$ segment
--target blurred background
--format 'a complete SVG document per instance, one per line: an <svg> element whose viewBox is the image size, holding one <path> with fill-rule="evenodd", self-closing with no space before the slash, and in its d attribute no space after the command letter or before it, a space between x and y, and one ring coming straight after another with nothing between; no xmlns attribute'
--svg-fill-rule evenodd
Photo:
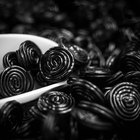
<svg viewBox="0 0 140 140"><path fill-rule="evenodd" d="M125 35L129 38L132 36L132 32L139 32L139 15L140 17L139 10L140 2L136 0L116 0L71 0L66 2L65 0L22 0L0 0L0 33L22 33L38 35L55 39L55 37L63 36L63 35L68 37L68 39L78 43L84 40L82 44L86 44L86 40L92 40L104 51L105 45L111 42L119 43L122 38L120 35L120 31L125 31Z"/></svg>

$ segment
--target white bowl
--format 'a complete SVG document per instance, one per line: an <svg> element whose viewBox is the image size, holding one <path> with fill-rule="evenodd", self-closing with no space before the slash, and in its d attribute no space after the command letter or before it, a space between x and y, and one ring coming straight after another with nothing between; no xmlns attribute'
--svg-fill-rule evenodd
<svg viewBox="0 0 140 140"><path fill-rule="evenodd" d="M37 44L42 51L42 54L50 48L56 46L58 46L59 45L55 42L45 38L33 35L23 34L0 34L0 72L4 69L3 66L2 61L3 57L7 52L12 51L16 51L19 47L20 44L24 41L28 40L32 41ZM67 84L67 82L65 81L58 83L47 86L39 89L35 89L35 90L18 95L6 98L0 99L0 107L4 106L2 105L9 101L15 100L22 104L22 103L26 103L36 99L42 94L45 92L53 89Z"/></svg>
<svg viewBox="0 0 140 140"><path fill-rule="evenodd" d="M12 51L16 51L19 47L19 46L22 42L26 40L30 40L37 44L42 51L43 53L50 48L56 46L58 46L56 42L55 44L55 42L45 38L33 35L21 34L0 34L0 72L3 69L2 62L3 57L7 52Z"/></svg>

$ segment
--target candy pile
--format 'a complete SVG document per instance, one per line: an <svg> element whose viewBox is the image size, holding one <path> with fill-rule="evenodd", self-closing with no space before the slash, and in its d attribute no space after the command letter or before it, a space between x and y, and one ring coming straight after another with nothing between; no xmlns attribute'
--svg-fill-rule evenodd
<svg viewBox="0 0 140 140"><path fill-rule="evenodd" d="M4 138L14 140L23 139L33 139L42 140L46 139L51 140L87 140L91 139L102 140L119 140L132 139L138 137L138 128L140 121L140 89L139 85L140 81L140 75L139 68L140 70L139 57L139 40L135 38L128 42L128 44L124 49L117 48L117 53L109 55L105 62L103 54L102 57L98 47L94 52L93 47L89 52L81 47L70 42L67 38L62 37L57 39L58 45L51 48L43 54L38 46L34 42L27 40L21 43L18 50L5 54L3 58L3 66L4 68L0 75L0 92L1 98L3 98L21 94L27 91L33 90L37 84L41 87L62 81L67 80L67 84L62 87L45 93L36 100L22 105L16 101L11 101L4 104L0 110L0 129ZM94 57L96 54L95 52L99 52L99 56Z"/></svg>
<svg viewBox="0 0 140 140"><path fill-rule="evenodd" d="M140 119L140 34L140 19L132 9L130 9L131 5L126 5L131 1L119 0L102 0L98 1L82 0L75 0L73 5L67 7L54 3L58 0L50 1L41 1L28 2L20 0L16 0L11 3L7 2L11 0L2 0L0 4L0 33L22 33L33 34L45 37L57 42L58 46L50 49L43 54L37 45L29 40L22 42L18 50L14 52L8 52L3 58L3 65L4 69L0 75L0 98L8 97L21 94L28 91L33 90L36 86L41 87L62 81L67 80L67 85L58 89L45 93L35 101L22 105L15 101L7 102L0 110L0 135L3 139L12 140L101 140L135 140L140 139L139 133Z"/></svg>

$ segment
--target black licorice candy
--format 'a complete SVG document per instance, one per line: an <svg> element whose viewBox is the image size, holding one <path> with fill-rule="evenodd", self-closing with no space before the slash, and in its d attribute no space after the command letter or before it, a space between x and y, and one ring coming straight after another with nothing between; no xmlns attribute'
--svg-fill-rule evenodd
<svg viewBox="0 0 140 140"><path fill-rule="evenodd" d="M8 67L1 72L0 77L0 85L1 93L0 93L2 97L7 97L15 95L18 95L28 91L32 90L34 86L34 83L32 75L27 71L23 68L19 66L14 65L9 67Z"/></svg>
<svg viewBox="0 0 140 140"><path fill-rule="evenodd" d="M45 81L54 82L58 82L64 80L66 80L70 75L71 74L72 74L74 67L75 61L74 63L74 58L71 52L67 49L65 49L61 47L54 47L46 51L43 55L39 64L40 74L41 72L42 76L47 80Z"/></svg>

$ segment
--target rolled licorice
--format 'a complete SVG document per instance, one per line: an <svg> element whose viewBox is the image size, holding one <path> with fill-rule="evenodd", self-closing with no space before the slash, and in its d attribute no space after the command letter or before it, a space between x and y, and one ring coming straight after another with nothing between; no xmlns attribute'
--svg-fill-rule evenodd
<svg viewBox="0 0 140 140"><path fill-rule="evenodd" d="M69 50L71 50L69 51L73 54L75 61L75 65L81 67L87 65L89 61L89 56L86 50L74 44L73 44L66 40L66 38L62 37L60 40L60 44L63 48L67 48Z"/></svg>
<svg viewBox="0 0 140 140"><path fill-rule="evenodd" d="M7 97L15 95L18 95L28 91L32 90L34 86L34 82L32 77L30 73L23 68L19 66L14 65L9 67L8 67L1 72L0 79L0 85L1 93L0 93L2 97Z"/></svg>
<svg viewBox="0 0 140 140"><path fill-rule="evenodd" d="M104 89L106 83L105 82L107 79L111 77L111 75L112 75L110 70L105 68L99 67L90 67L90 66L88 67L87 65L86 69L80 72L79 76L81 79L85 79L93 83L99 87L99 88Z"/></svg>
<svg viewBox="0 0 140 140"><path fill-rule="evenodd" d="M135 84L128 82L123 82L118 84L111 89L110 90L107 94L106 96L108 100L110 105L118 118L124 121L133 121L137 119L139 117L140 113L140 94L138 90L137 91L137 86Z"/></svg>
<svg viewBox="0 0 140 140"><path fill-rule="evenodd" d="M51 92L42 95L38 100L37 105L38 109L42 112L45 112L52 111L59 114L64 114L71 111L73 109L75 101L74 100L72 96L65 94L67 93L56 91L49 91Z"/></svg>
<svg viewBox="0 0 140 140"><path fill-rule="evenodd" d="M5 103L0 110L0 124L1 134L4 135L2 134L10 135L10 137L11 137L15 136L16 132L17 129L21 126L23 117L23 109L21 105L21 104L16 101L10 101L6 103ZM6 137L8 136L3 136Z"/></svg>
<svg viewBox="0 0 140 140"><path fill-rule="evenodd" d="M97 103L95 103L87 101L81 101L74 109L72 112L72 116L77 120L78 124L78 130L80 138L81 139L83 139L82 137L84 132L86 132L85 138L84 139L87 138L87 137L91 139L98 137L100 135L104 136L103 135L108 133L111 134L114 130L118 130L119 127L120 129L121 124L119 124L116 117L115 116L114 112L112 111L108 108L104 106Z"/></svg>
<svg viewBox="0 0 140 140"><path fill-rule="evenodd" d="M44 94L38 99L37 106L38 110L44 115L40 116L43 118L44 122L43 128L52 132L48 126L53 125L53 133L58 136L58 140L60 138L68 139L70 134L71 129L70 127L70 123L71 111L73 110L75 103L75 101L73 97L63 92L57 91L51 91ZM51 118L52 123L50 125L50 115L53 120ZM36 115L37 114L39 117L39 113L36 113L36 111L34 111Z"/></svg>
<svg viewBox="0 0 140 140"><path fill-rule="evenodd" d="M17 57L16 52L9 52L5 54L3 58L3 67L6 68L13 65L19 65Z"/></svg>
<svg viewBox="0 0 140 140"><path fill-rule="evenodd" d="M46 53L42 56L39 67L40 69L40 71L44 78L48 81L52 82L56 82L61 81L67 79L69 75L73 72L74 66L74 58L71 52L67 49L65 49L61 47L54 47L52 48L45 52Z"/></svg>
<svg viewBox="0 0 140 140"><path fill-rule="evenodd" d="M39 68L39 62L42 55L42 53L39 47L33 42L29 40L25 40L27 41L22 42L19 47L19 48L16 52L19 65L23 67L27 70L34 70Z"/></svg>
<svg viewBox="0 0 140 140"><path fill-rule="evenodd" d="M104 100L104 95L103 93L98 86L97 86L89 81L82 79L76 78L74 78L70 80L69 83L71 82L70 86L70 90L71 94L75 99L75 103L76 101L77 103L82 100L84 100L98 103L103 104L104 104L105 98Z"/></svg>

